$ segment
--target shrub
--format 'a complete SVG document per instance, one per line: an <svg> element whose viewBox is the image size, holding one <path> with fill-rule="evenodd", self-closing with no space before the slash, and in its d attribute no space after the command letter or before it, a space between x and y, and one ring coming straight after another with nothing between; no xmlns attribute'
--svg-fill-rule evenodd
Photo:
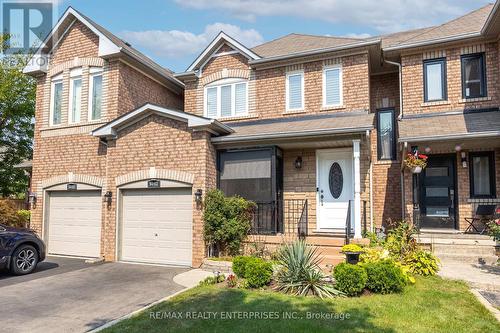
<svg viewBox="0 0 500 333"><path fill-rule="evenodd" d="M226 278L227 285L229 288L233 288L237 286L237 283L238 281L236 276L232 274L231 274Z"/></svg>
<svg viewBox="0 0 500 333"><path fill-rule="evenodd" d="M233 259L232 268L233 271L236 275L237 276L241 278L246 278L246 268L249 262L253 261L258 260L258 258L249 256L238 256Z"/></svg>
<svg viewBox="0 0 500 333"><path fill-rule="evenodd" d="M30 210L26 210L22 209L24 210L18 210L17 213L19 215L26 225L29 223L31 215L31 211Z"/></svg>
<svg viewBox="0 0 500 333"><path fill-rule="evenodd" d="M7 200L0 200L0 223L8 226L17 227L25 227L27 224L27 220L22 216L18 212L13 204Z"/></svg>
<svg viewBox="0 0 500 333"><path fill-rule="evenodd" d="M406 279L400 267L399 267L391 260L384 260L384 261L369 263L364 265L368 277L366 287L373 292L384 294L402 291L406 283Z"/></svg>
<svg viewBox="0 0 500 333"><path fill-rule="evenodd" d="M347 244L342 247L342 251L343 253L350 252L362 252L363 250L364 249L360 246L356 244Z"/></svg>
<svg viewBox="0 0 500 333"><path fill-rule="evenodd" d="M363 263L378 262L389 258L389 253L390 252L385 249L381 248L365 248L363 252L360 256L360 262Z"/></svg>
<svg viewBox="0 0 500 333"><path fill-rule="evenodd" d="M500 241L500 219L497 219L497 220L489 222L488 225L488 234L493 237L494 240L496 241Z"/></svg>
<svg viewBox="0 0 500 333"><path fill-rule="evenodd" d="M379 234L376 232L366 231L368 232L365 232L363 237L366 238L368 238L370 241L370 247L383 246L383 245L385 241L385 237L383 234Z"/></svg>
<svg viewBox="0 0 500 333"><path fill-rule="evenodd" d="M342 263L334 267L334 275L336 283L335 285L337 289L341 291L350 296L355 296L362 292L366 285L367 279L367 275L366 271L363 266L359 265L354 265L346 263Z"/></svg>
<svg viewBox="0 0 500 333"><path fill-rule="evenodd" d="M203 280L199 282L199 285L202 286L213 285L224 281L225 279L225 275L223 274L216 276L211 276L207 277Z"/></svg>
<svg viewBox="0 0 500 333"><path fill-rule="evenodd" d="M255 260L250 260L247 264L245 270L245 276L248 282L248 285L252 288L259 288L269 284L271 280L273 273L272 264L263 260L259 258L255 258Z"/></svg>
<svg viewBox="0 0 500 333"><path fill-rule="evenodd" d="M405 221L400 222L396 223L395 227L389 231L384 247L388 250L391 256L396 260L402 261L407 255L417 250L417 243L414 237L416 231L414 227Z"/></svg>
<svg viewBox="0 0 500 333"><path fill-rule="evenodd" d="M203 221L204 219L204 239L210 245L215 246L219 253L234 255L238 254L240 250L241 244L246 237L250 229L255 203L236 196L234 197L225 197L223 193L219 190L211 190L207 192L204 204Z"/></svg>
<svg viewBox="0 0 500 333"><path fill-rule="evenodd" d="M414 274L422 275L427 276L435 275L439 269L438 258L431 253L423 250L419 250L414 252L407 256L404 263L408 266L410 271Z"/></svg>
<svg viewBox="0 0 500 333"><path fill-rule="evenodd" d="M278 263L281 267L276 278L276 285L275 289L287 293L298 295L306 295L310 294L318 296L322 298L326 297L330 298L336 295L343 295L343 293L335 289L331 283L326 280L319 267L319 263L321 259L317 251L317 247L308 246L304 241L297 241L291 244L285 244L280 250L277 255Z"/></svg>

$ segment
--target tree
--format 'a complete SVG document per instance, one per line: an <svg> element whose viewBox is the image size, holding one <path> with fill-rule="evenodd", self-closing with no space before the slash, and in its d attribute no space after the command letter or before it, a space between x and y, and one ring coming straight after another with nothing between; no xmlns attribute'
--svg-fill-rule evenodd
<svg viewBox="0 0 500 333"><path fill-rule="evenodd" d="M32 150L33 142L36 84L34 79L21 72L31 56L26 54L7 54L0 57L0 196L9 196L22 194L26 191L28 179L23 170L13 167L26 159L32 158ZM0 44L5 52L9 35L0 35Z"/></svg>

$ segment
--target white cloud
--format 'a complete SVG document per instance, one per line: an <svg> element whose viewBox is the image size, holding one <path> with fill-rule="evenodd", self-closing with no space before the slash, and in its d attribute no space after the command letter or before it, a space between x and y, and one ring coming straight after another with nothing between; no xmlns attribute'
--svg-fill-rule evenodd
<svg viewBox="0 0 500 333"><path fill-rule="evenodd" d="M225 12L240 19L252 21L261 16L290 16L321 20L336 23L369 26L381 32L388 32L439 24L449 19L463 14L469 10L474 9L489 2L489 0L472 1L466 0L377 0L262 0L175 0L179 5L189 8L201 10L213 9Z"/></svg>
<svg viewBox="0 0 500 333"><path fill-rule="evenodd" d="M371 37L371 34L365 33L350 33L346 34L342 37L357 38L362 39Z"/></svg>
<svg viewBox="0 0 500 333"><path fill-rule="evenodd" d="M247 47L252 47L263 42L263 37L257 30L251 29L246 30L234 25L222 23L215 23L206 26L203 32L199 34L195 34L187 31L171 30L124 31L120 35L134 46L143 47L160 57L168 57L177 58L198 53L202 51L219 32L223 31L236 39Z"/></svg>

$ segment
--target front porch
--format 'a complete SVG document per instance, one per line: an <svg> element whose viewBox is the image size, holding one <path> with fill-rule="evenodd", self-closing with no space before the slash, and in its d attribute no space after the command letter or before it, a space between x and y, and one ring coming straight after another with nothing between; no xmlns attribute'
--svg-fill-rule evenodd
<svg viewBox="0 0 500 333"><path fill-rule="evenodd" d="M371 230L370 211L370 163L371 149L370 130L373 119L372 115L364 114L363 118L367 123L365 127L344 129L338 133L331 129L323 133L309 133L305 126L311 126L311 117L307 117L304 124L297 119L283 129L293 131L294 136L284 133L285 137L277 137L281 124L272 127L273 133L268 138L261 133L261 137L238 137L237 133L254 131L265 121L244 122L241 126L230 125L237 130L235 134L214 139L218 154L218 187L227 195L239 195L257 203L255 212L251 232L247 243L264 244L273 249L278 245L290 240L301 238L312 244L320 246L323 254L337 260L344 257L339 255L341 246L352 240L361 240L364 231ZM348 123L359 116L318 117L323 126L333 119Z"/></svg>
<svg viewBox="0 0 500 333"><path fill-rule="evenodd" d="M450 114L434 114L423 116L407 116L400 124L401 137L399 140L403 154L413 151L428 155L427 166L420 174L414 174L402 165L404 181L405 218L413 223L423 234L444 234L459 239L462 233L480 233L484 227L480 221L472 227L468 221L476 215L479 206L500 207L500 175L500 111L496 109L458 112ZM435 132L438 127L440 132Z"/></svg>

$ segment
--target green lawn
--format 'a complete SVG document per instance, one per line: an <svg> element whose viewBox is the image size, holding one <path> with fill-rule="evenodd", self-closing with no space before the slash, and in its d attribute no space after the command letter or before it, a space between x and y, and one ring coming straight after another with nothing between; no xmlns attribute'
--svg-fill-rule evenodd
<svg viewBox="0 0 500 333"><path fill-rule="evenodd" d="M402 294L386 295L374 295L355 298L336 298L332 300L322 300L310 297L295 297L268 291L256 291L221 288L217 286L199 287L190 290L135 317L118 324L103 332L253 332L284 332L288 333L301 332L461 332L500 332L500 325L469 291L464 283L434 277L417 279L417 284L407 287ZM280 319L221 319L222 313L227 317L227 312L247 312L270 313ZM307 319L307 313L322 314L342 313L350 317L343 320L327 319ZM202 319L201 315L209 316L204 312L216 312L218 319ZM283 313L293 314L296 319L285 319ZM180 318L165 319L166 313ZM198 319L186 319L187 313ZM161 319L152 319L153 315Z"/></svg>

